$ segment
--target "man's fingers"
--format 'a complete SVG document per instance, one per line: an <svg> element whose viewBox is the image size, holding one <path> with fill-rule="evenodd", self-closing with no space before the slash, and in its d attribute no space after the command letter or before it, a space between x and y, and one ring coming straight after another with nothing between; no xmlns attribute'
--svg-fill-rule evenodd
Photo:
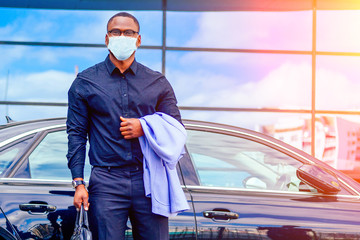
<svg viewBox="0 0 360 240"><path fill-rule="evenodd" d="M134 138L134 134L131 132L122 132L121 134L123 135L124 139L130 139Z"/></svg>
<svg viewBox="0 0 360 240"><path fill-rule="evenodd" d="M121 126L120 129L120 131L125 131L129 129L130 128L132 127L128 126Z"/></svg>
<svg viewBox="0 0 360 240"><path fill-rule="evenodd" d="M82 202L80 201L74 201L74 205L78 211L80 209L81 205Z"/></svg>
<svg viewBox="0 0 360 240"><path fill-rule="evenodd" d="M132 133L128 131L121 131L121 134L124 136L130 135Z"/></svg>
<svg viewBox="0 0 360 240"><path fill-rule="evenodd" d="M122 132L127 131L132 131L133 130L133 126L123 126L125 127L120 127L120 131Z"/></svg>
<svg viewBox="0 0 360 240"><path fill-rule="evenodd" d="M84 207L84 210L87 211L89 206L88 199L84 199L83 203Z"/></svg>
<svg viewBox="0 0 360 240"><path fill-rule="evenodd" d="M125 117L120 116L120 119L122 123L126 123L129 119L127 118L123 118Z"/></svg>
<svg viewBox="0 0 360 240"><path fill-rule="evenodd" d="M120 120L122 120L121 125L119 129L121 133L124 137L124 139L131 139L139 137L143 135L143 131L141 127L141 125L139 119L133 118L126 118L120 117Z"/></svg>
<svg viewBox="0 0 360 240"><path fill-rule="evenodd" d="M129 124L129 122L127 121L125 122L121 122L120 125L122 127L128 126Z"/></svg>
<svg viewBox="0 0 360 240"><path fill-rule="evenodd" d="M120 127L124 127L129 126L129 123L127 122L122 122L121 124L120 122Z"/></svg>
<svg viewBox="0 0 360 240"><path fill-rule="evenodd" d="M81 204L84 203L84 207L87 207L88 209L88 193L84 185L80 185L76 188L74 198L74 205L78 211L81 207Z"/></svg>

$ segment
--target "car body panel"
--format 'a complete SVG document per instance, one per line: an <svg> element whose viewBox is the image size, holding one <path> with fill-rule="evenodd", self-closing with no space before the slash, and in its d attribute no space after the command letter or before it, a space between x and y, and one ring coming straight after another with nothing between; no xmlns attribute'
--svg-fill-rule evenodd
<svg viewBox="0 0 360 240"><path fill-rule="evenodd" d="M193 197L198 223L199 237L207 239L246 239L250 236L254 239L330 239L342 239L346 236L350 239L356 239L360 237L360 233L358 227L360 224L359 216L360 212L358 206L360 202L359 198L346 196L340 197L317 195L319 196L310 196L304 194L249 191L188 187ZM228 220L219 220L204 217L204 212L215 209L224 209L238 214L239 218ZM271 237L275 235L282 236L281 238Z"/></svg>
<svg viewBox="0 0 360 240"><path fill-rule="evenodd" d="M2 178L0 181L0 203L9 220L15 227L22 239L70 239L74 227L76 215L76 210L73 204L74 191L71 185L71 181L52 181ZM184 236L195 236L196 234L193 208L189 209L175 217L170 217L169 232L173 239L178 239ZM56 211L52 212L47 212L33 213L26 211L21 211L19 207L22 204L28 204L31 203L38 203L47 204L56 207ZM0 226L8 231L12 230L6 224L5 218L0 218ZM132 239L131 232L131 223L128 221L127 239ZM191 205L190 195L186 192L186 196Z"/></svg>
<svg viewBox="0 0 360 240"><path fill-rule="evenodd" d="M61 239L60 236L64 236L64 239L69 239L73 231L76 214L76 210L72 203L74 192L71 188L70 182L66 184L62 183L38 181L32 181L28 179L17 179L13 182L12 179L1 179L0 190L0 199L1 205L11 223L14 225L22 239ZM28 203L41 204L39 203L50 205L56 207L56 211L52 212L43 211L31 213L31 212L20 210L19 206L22 204L30 204ZM0 219L1 226L5 225L4 218Z"/></svg>

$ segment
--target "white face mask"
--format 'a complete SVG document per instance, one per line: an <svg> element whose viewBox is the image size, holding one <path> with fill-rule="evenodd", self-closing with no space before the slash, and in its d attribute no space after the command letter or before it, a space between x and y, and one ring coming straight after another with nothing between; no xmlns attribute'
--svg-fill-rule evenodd
<svg viewBox="0 0 360 240"><path fill-rule="evenodd" d="M128 59L134 52L137 48L136 44L137 38L121 36L115 36L107 38L109 39L108 48L111 52L118 60L122 61Z"/></svg>

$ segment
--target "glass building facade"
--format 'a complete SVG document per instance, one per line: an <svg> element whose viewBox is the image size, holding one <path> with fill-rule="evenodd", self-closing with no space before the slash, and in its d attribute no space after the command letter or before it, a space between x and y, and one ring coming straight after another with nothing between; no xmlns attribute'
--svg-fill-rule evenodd
<svg viewBox="0 0 360 240"><path fill-rule="evenodd" d="M136 55L137 60L155 70L164 73L174 88L183 118L225 123L260 131L289 143L341 169L355 169L360 163L360 80L360 10L305 10L299 11L264 12L260 11L201 12L161 11L129 11L139 19L141 27L142 45ZM0 125L5 123L5 114L15 121L66 116L67 106L67 92L77 73L105 59L108 52L104 43L107 20L118 11L22 9L2 7L0 14ZM345 165L339 165L337 161L344 161Z"/></svg>

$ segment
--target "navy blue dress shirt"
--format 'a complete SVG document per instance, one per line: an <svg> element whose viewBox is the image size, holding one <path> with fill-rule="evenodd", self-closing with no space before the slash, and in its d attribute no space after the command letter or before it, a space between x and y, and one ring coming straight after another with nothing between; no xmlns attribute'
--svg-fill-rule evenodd
<svg viewBox="0 0 360 240"><path fill-rule="evenodd" d="M122 74L113 64L108 56L104 61L79 73L68 91L68 113L67 122L68 144L68 167L70 168L73 178L83 178L87 139L89 139L90 146L89 153L90 164L93 166L99 166L106 167L111 166L118 167L134 165L142 165L142 154L139 142L137 138L129 140L124 139L119 130L121 121L120 116L127 118L137 118L157 112L163 112L173 117L181 123L181 119L175 95L171 86L167 79L160 73L152 70L134 60L131 66Z"/></svg>

